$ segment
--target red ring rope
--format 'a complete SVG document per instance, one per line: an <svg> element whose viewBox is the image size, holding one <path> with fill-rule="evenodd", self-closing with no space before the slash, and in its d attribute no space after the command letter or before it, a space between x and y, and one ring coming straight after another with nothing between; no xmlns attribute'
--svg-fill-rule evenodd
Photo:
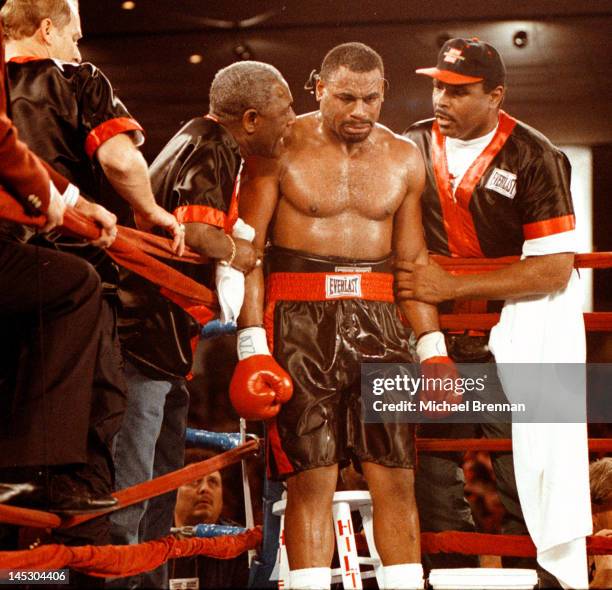
<svg viewBox="0 0 612 590"><path fill-rule="evenodd" d="M247 456L254 454L259 450L259 441L251 438L246 443L228 451L201 462L194 463L176 471L116 492L112 495L119 500L118 504L107 510L99 512L73 516L62 519L56 514L0 504L0 521L15 525L35 527L68 528L93 519L103 514L121 509L176 489L187 482L193 481L213 472L238 462Z"/></svg>

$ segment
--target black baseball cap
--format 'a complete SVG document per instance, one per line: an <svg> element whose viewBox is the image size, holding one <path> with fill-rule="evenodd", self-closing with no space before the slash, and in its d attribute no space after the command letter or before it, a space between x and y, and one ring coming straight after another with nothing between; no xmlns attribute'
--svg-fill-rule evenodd
<svg viewBox="0 0 612 590"><path fill-rule="evenodd" d="M416 73L426 75L452 85L469 84L484 81L494 85L504 85L506 70L499 52L491 45L476 38L467 39L461 38L454 38L447 41L440 50L436 67L416 69Z"/></svg>

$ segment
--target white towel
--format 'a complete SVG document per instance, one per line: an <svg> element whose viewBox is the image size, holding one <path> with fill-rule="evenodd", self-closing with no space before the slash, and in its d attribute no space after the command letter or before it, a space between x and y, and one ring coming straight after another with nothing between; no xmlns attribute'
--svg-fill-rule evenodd
<svg viewBox="0 0 612 590"><path fill-rule="evenodd" d="M592 534L588 470L588 443L586 422L579 423L512 423L514 462L518 492L527 527L537 549L537 559L542 567L557 577L564 588L588 588L588 578L585 536ZM582 307L582 293L577 272L573 271L570 281L565 290L546 296L506 301L499 322L492 330L489 344L498 364L498 372L509 402L524 395L525 379L517 379L510 367L504 367L504 363L586 363L586 347ZM581 395L586 409L586 393L583 382L577 391L554 379L554 371L544 366L540 385L558 392L558 404L563 403L564 396ZM531 395L538 395L538 386L534 386Z"/></svg>
<svg viewBox="0 0 612 590"><path fill-rule="evenodd" d="M244 298L245 287L244 274L240 271L232 267L218 263L216 266L216 286L217 294L221 310L220 317L220 321L224 324L230 323L235 324L240 313ZM233 226L232 236L252 242L255 236L255 229L239 218Z"/></svg>

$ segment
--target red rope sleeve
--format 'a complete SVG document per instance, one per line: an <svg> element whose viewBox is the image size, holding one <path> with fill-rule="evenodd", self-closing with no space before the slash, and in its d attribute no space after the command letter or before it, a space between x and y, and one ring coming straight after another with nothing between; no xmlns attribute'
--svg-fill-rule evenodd
<svg viewBox="0 0 612 590"><path fill-rule="evenodd" d="M214 312L218 306L215 294L203 285L195 281L169 266L152 257L151 255L177 260L171 249L171 240L136 230L119 226L117 238L107 252L117 263L149 280L163 289L165 296L181 305L189 314L192 309L197 309L197 321L205 323L214 317ZM64 222L60 229L64 233L88 240L96 239L100 234L100 229L91 221L74 208L68 208L64 216ZM31 217L27 216L18 202L7 194L0 191L0 218L39 227L44 226L45 216ZM185 262L200 263L205 261L193 251L189 251L180 259Z"/></svg>
<svg viewBox="0 0 612 590"><path fill-rule="evenodd" d="M204 538L179 539L171 537L140 544L123 546L93 546L69 547L54 544L42 546L32 550L8 552L0 552L0 569L14 569L39 571L59 569L67 567L78 570L93 576L104 577L129 576L151 570L171 559L196 555L204 555L219 559L231 559L249 550L257 548L261 542L262 534L259 527L238 535Z"/></svg>

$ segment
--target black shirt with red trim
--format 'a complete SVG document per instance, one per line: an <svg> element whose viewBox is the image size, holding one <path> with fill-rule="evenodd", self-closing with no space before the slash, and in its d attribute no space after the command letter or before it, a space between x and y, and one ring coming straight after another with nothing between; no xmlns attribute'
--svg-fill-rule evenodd
<svg viewBox="0 0 612 590"><path fill-rule="evenodd" d="M490 143L467 171L453 195L445 155L445 138L440 133L434 119L415 123L403 134L416 143L424 158L426 167L426 184L422 199L423 222L428 249L433 253L459 257L496 257L522 254L523 241L551 235L574 229L575 221L570 188L571 167L567 157L542 134L525 124L512 118L502 111L497 131Z"/></svg>
<svg viewBox="0 0 612 590"><path fill-rule="evenodd" d="M238 216L238 211L235 185L241 168L241 158L238 145L228 131L216 121L207 116L193 119L181 128L162 150L150 167L150 173L153 190L159 203L174 214L180 222L200 222L222 228L229 234Z"/></svg>
<svg viewBox="0 0 612 590"><path fill-rule="evenodd" d="M119 223L126 224L130 218L130 206L114 190L107 181L94 153L103 142L120 133L136 134L135 143L142 143L142 128L131 116L121 101L117 98L109 81L99 69L90 63L76 64L57 60L26 57L16 57L7 62L7 80L10 96L11 116L22 138L33 151L80 189L82 195L102 205L117 215Z"/></svg>
<svg viewBox="0 0 612 590"><path fill-rule="evenodd" d="M237 187L241 164L239 149L231 134L209 117L199 117L190 121L171 138L150 167L151 184L158 204L174 214L180 222L201 222L221 228L229 234L238 216ZM157 288L137 275L122 270L119 292L123 307L119 327L124 352L142 371L153 376L183 377L189 372L192 362L191 342L198 334L198 328L193 319L177 305L159 296ZM191 278L214 290L214 264L192 264L165 259L165 262Z"/></svg>

